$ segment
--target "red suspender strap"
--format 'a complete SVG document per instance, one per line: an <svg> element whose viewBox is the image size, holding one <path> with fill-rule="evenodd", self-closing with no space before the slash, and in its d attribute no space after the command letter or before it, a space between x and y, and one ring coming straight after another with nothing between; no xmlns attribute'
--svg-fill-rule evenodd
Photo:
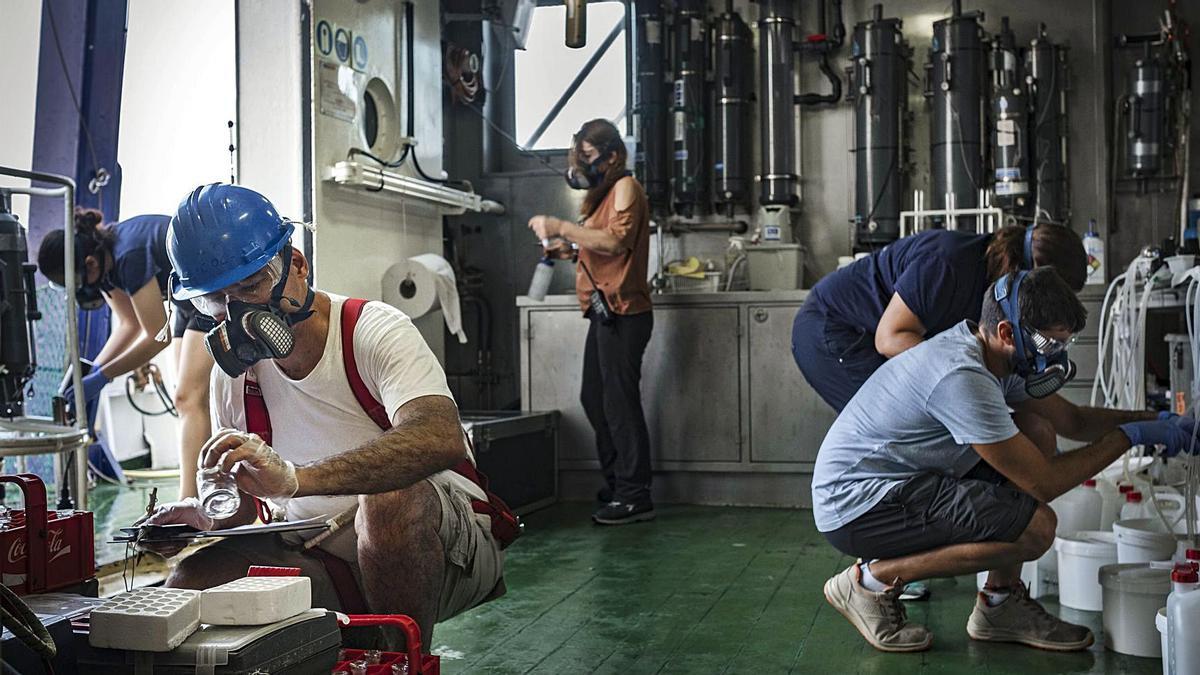
<svg viewBox="0 0 1200 675"><path fill-rule="evenodd" d="M343 304L341 316L343 362L349 385L356 400L369 417L384 431L393 428L385 406L372 395L360 374L354 353L354 334L355 328L367 301L362 299L347 299ZM519 537L520 527L519 520L502 500L487 489L487 478L465 457L453 470L479 486L488 500L473 500L473 512L488 515L492 522L491 531L503 548ZM470 438L465 438L466 443L470 445Z"/></svg>
<svg viewBox="0 0 1200 675"><path fill-rule="evenodd" d="M244 377L244 408L247 432L257 434L267 445L271 445L272 435L272 428L268 410L260 388L250 377L248 372ZM262 500L254 497L257 516L264 523L270 523L272 519L269 509Z"/></svg>
<svg viewBox="0 0 1200 675"><path fill-rule="evenodd" d="M247 432L257 434L268 445L272 445L272 427L268 410L260 388L256 382L250 379L248 372L244 377L244 407L246 427Z"/></svg>
<svg viewBox="0 0 1200 675"><path fill-rule="evenodd" d="M364 411L380 429L386 431L392 428L385 406L372 395L364 382L358 369L354 352L354 333L356 325L367 302L362 299L347 299L343 305L341 315L342 351L345 370L350 387L355 398Z"/></svg>

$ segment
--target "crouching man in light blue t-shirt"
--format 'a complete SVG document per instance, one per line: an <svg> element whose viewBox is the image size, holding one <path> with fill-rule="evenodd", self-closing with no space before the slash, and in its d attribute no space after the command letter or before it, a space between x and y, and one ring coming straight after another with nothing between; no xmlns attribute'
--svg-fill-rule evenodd
<svg viewBox="0 0 1200 675"><path fill-rule="evenodd" d="M1085 326L1086 312L1071 289L1050 267L1001 277L985 294L979 325L965 321L886 362L860 389L831 427L817 457L812 490L816 526L839 551L862 559L825 583L825 597L877 650L918 651L929 648L933 635L925 627L907 622L899 597L904 581L989 572L988 581L967 623L968 635L977 640L1015 642L1049 650L1078 650L1090 646L1095 638L1086 627L1069 624L1046 612L1028 593L1020 578L1021 563L1039 558L1054 542L1056 518L1046 503L1105 468L1133 445L1156 444L1169 456L1188 448L1194 423L1190 418L1140 411L1120 411L1076 406L1053 392L1071 369L1065 353L1073 335ZM1092 443L1076 452L1056 455L1056 435Z"/></svg>

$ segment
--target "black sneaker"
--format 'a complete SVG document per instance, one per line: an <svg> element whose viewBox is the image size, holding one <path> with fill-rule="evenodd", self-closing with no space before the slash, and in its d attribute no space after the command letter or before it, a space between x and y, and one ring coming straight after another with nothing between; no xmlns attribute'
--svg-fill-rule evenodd
<svg viewBox="0 0 1200 675"><path fill-rule="evenodd" d="M606 485L598 490L596 497L596 501L604 505L614 500L614 491L612 487Z"/></svg>
<svg viewBox="0 0 1200 675"><path fill-rule="evenodd" d="M619 525L643 521L653 520L655 516L653 504L648 500L640 503L629 503L618 501L609 502L594 512L592 518L595 523L607 525Z"/></svg>

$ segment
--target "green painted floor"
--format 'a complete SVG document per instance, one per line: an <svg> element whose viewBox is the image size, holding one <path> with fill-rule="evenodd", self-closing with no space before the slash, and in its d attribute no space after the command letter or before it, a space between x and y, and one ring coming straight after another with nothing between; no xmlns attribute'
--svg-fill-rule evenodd
<svg viewBox="0 0 1200 675"><path fill-rule="evenodd" d="M437 626L434 651L443 655L443 673L739 673L1161 673L1160 661L1120 656L1096 646L1084 653L1056 654L1018 646L975 643L967 637L964 626L973 601L973 578L933 580L931 601L909 604L909 618L929 625L936 633L933 649L921 654L882 654L867 646L854 629L822 599L823 580L850 564L816 532L810 511L678 506L661 506L655 522L612 528L590 525L588 504L558 505L526 517L526 535L510 549L507 565L508 595ZM1100 614L1062 609L1065 619L1089 625L1100 636ZM1045 603L1051 611L1060 611L1054 601Z"/></svg>

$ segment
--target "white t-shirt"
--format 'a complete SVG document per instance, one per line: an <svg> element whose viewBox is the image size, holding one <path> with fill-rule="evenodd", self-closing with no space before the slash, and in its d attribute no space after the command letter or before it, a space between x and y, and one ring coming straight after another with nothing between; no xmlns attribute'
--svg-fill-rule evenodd
<svg viewBox="0 0 1200 675"><path fill-rule="evenodd" d="M352 393L343 363L341 313L345 297L329 294L331 305L328 337L320 363L304 378L296 381L286 376L272 360L261 361L249 370L262 392L271 418L273 448L285 459L299 465L343 453L379 437L383 431L369 418ZM409 317L399 310L382 302L370 302L364 307L354 331L354 353L360 374L371 394L385 406L389 418L394 420L396 411L407 402L420 397L433 395L451 398L443 369ZM228 427L247 431L244 404L244 375L233 379L214 367L211 383L211 399L214 428ZM289 521L340 513L356 505L356 496L311 496L287 500L285 507Z"/></svg>

